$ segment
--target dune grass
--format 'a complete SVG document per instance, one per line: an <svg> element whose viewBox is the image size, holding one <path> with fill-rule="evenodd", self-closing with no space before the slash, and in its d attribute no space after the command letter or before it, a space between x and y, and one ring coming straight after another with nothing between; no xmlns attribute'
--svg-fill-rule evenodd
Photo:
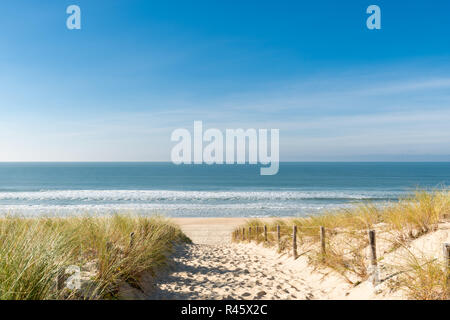
<svg viewBox="0 0 450 320"><path fill-rule="evenodd" d="M288 252L292 246L292 226L297 225L297 243L304 250L300 254L306 254L310 263L318 268L326 266L335 270L349 282L355 284L367 279L369 275L367 254L368 250L368 242L367 231L374 228L377 233L377 241L383 242L386 252L393 251L398 248L405 245L410 241L435 230L444 216L450 214L450 191L436 191L432 192L418 191L411 197L390 203L385 206L376 206L370 203L362 204L350 209L337 210L317 215L300 218L284 219L276 219L268 223L258 219L251 219L233 232L233 240L237 242L242 241L242 229L246 231L244 242L248 240L248 227L253 230L252 241L262 242L264 238L262 231L265 223L268 230L268 241L263 243L267 246L276 246L280 252ZM409 260L409 269L414 271L408 273L412 279L405 280L403 284L412 298L448 297L448 290L447 281L442 281L445 277L444 267L436 262L426 263L424 267L417 263L418 259ZM326 233L326 247L325 258L321 249L319 231L321 226L325 227ZM280 242L277 241L277 224L280 229ZM259 233L256 237L254 232L258 228Z"/></svg>
<svg viewBox="0 0 450 320"><path fill-rule="evenodd" d="M424 258L420 259L416 257L410 259L410 262L406 265L411 271L403 273L400 279L400 286L406 289L407 294L411 299L424 300L449 300L450 298L449 276L448 272L443 272L445 266L441 263L433 259L432 260Z"/></svg>
<svg viewBox="0 0 450 320"><path fill-rule="evenodd" d="M134 286L139 286L138 279L143 272L153 272L167 263L167 257L175 244L190 241L179 228L166 219L159 217L144 217L116 215L107 217L30 218L10 217L0 218L0 299L96 299L115 298L120 282L126 282ZM58 279L67 267L73 265L78 266L83 270L89 267L89 294L80 295L58 287Z"/></svg>

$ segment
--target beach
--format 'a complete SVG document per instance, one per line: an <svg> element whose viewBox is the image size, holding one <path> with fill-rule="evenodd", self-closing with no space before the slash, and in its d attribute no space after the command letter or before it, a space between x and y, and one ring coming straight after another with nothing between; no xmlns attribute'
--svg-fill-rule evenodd
<svg viewBox="0 0 450 320"><path fill-rule="evenodd" d="M98 295L75 294L75 298L167 299L441 299L446 297L442 283L443 243L449 242L448 221L443 218L450 211L447 183L450 178L450 163L280 163L280 173L270 178L254 174L257 168L250 166L179 166L169 163L2 163L1 167L0 212L4 226L18 230L1 234L10 247L16 247L18 242L29 243L27 230L34 230L42 245L29 246L30 252L15 251L18 265L27 260L23 257L39 258L41 254L51 251L56 265L47 265L52 273L43 276L47 282L42 293L31 298L43 299L66 298L63 291L53 289L53 274L78 266L86 282L95 277L94 285L105 284ZM376 232L377 246L376 251L381 281L375 285L371 281L372 271L368 235L369 229ZM183 234L167 232L161 238L148 223L172 230L179 230ZM63 247L78 249L54 251L58 247L46 243L50 236ZM324 227L326 252L321 252L319 231ZM12 285L19 269L7 263ZM297 257L293 256L293 226L299 227L296 237ZM263 224L270 228L268 241L262 241ZM248 239L249 227L259 232L257 238ZM245 240L236 234L237 229L246 228ZM277 245L276 224L281 224L280 240ZM66 232L61 233L47 226L54 224ZM432 190L441 183L445 184L436 192ZM41 279L36 278L36 286L40 287ZM3 292L15 292L9 286ZM416 192L416 187L423 187L423 192ZM5 246L4 257L10 251ZM12 237L17 232L22 238Z"/></svg>
<svg viewBox="0 0 450 320"><path fill-rule="evenodd" d="M73 299L102 299L106 298L156 300L238 300L421 299L448 299L444 269L448 262L442 245L450 243L449 191L431 193L418 193L414 198L393 204L386 209L368 205L349 211L341 211L304 218L169 218L119 215L100 217L64 217L37 218L3 217L0 221L1 228L12 232L2 232L2 257L6 257L12 247L21 246L26 250L14 251L13 263L2 260L10 280L0 284L6 288L2 292L13 294L4 298ZM20 285L32 275L34 290L13 292L10 286ZM27 274L21 274L22 266L29 259L35 261L36 272L30 269ZM373 233L377 240L369 245L368 236ZM323 227L326 240L318 239ZM73 285L74 277L80 281L79 287Z"/></svg>
<svg viewBox="0 0 450 320"><path fill-rule="evenodd" d="M450 300L450 1L307 1L84 1L2 1L0 16L0 300L109 300L107 308L96 302L103 317L121 308L131 317L141 305L146 315L162 314L166 319L285 319L284 312L301 316L308 305L318 314L356 313L344 307L320 308L303 300ZM130 308L118 300L147 300ZM79 307L70 309L90 315Z"/></svg>
<svg viewBox="0 0 450 320"><path fill-rule="evenodd" d="M435 231L410 242L407 249L401 248L388 253L382 245L379 253L383 255L384 260L380 277L386 280L375 286L369 278L360 282L350 283L346 279L330 268L315 268L304 254L311 248L299 247L299 257L294 259L289 252L279 253L275 250L254 242L242 243L231 243L230 231L244 223L246 219L238 218L183 218L174 220L195 243L179 246L173 256L173 263L168 271L161 274L153 280L147 295L140 297L147 299L267 299L297 300L324 299L364 299L407 299L406 293L401 289L394 290L387 280L395 272L386 267L404 258L407 250L419 254L424 254L442 261L442 243L450 242L450 222L443 220ZM263 221L270 224L270 219Z"/></svg>
<svg viewBox="0 0 450 320"><path fill-rule="evenodd" d="M249 218L173 218L172 221L179 225L182 230L195 244L208 245L230 244L232 232L239 226L245 223ZM269 218L265 221L273 220Z"/></svg>

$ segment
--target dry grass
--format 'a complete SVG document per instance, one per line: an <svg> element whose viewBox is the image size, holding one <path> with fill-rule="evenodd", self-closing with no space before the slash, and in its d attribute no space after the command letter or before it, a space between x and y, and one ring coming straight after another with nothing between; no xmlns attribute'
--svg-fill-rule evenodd
<svg viewBox="0 0 450 320"><path fill-rule="evenodd" d="M418 191L412 197L380 207L372 204L362 204L352 209L334 211L310 217L275 220L267 226L269 232L267 246L276 246L282 252L288 252L292 246L292 226L297 225L297 242L302 253L306 254L311 264L318 268L326 266L333 269L343 276L349 283L357 283L368 278L368 259L367 255L368 243L367 231L374 228L377 232L377 239L389 245L385 252L392 251L423 235L435 230L440 220L445 215L450 213L450 191L440 191L430 192ZM412 297L422 299L443 297L448 298L447 286L436 289L437 283L443 283L446 276L443 267L435 263L427 263L422 268L416 261L415 265L409 261L409 269L414 271L407 274L412 278L404 282L404 286ZM251 226L254 233L257 225L262 233L264 223L257 219L252 219L233 233L233 241L242 241L242 227L247 231L245 237L248 242L248 227ZM326 248L325 257L321 250L319 232L321 226L326 227ZM276 225L280 226L281 241L278 246L276 230ZM259 243L264 239L263 235L258 235Z"/></svg>
<svg viewBox="0 0 450 320"><path fill-rule="evenodd" d="M423 300L450 300L450 269L448 269L448 263L444 263L442 260L431 257L423 252L419 253L413 253L408 247L403 246L404 251L403 262L397 266L399 276L391 287L403 289L410 299Z"/></svg>
<svg viewBox="0 0 450 320"><path fill-rule="evenodd" d="M449 300L450 298L449 275L445 272L443 272L444 268L443 264L435 260L431 260L423 259L419 261L414 257L407 266L411 269L409 272L405 272L400 278L400 283L401 287L405 288L409 298L420 300Z"/></svg>
<svg viewBox="0 0 450 320"><path fill-rule="evenodd" d="M136 286L139 275L145 272L151 272L165 265L168 254L175 243L189 241L179 228L165 219L158 217L149 218L117 215L108 217L34 218L5 217L0 219L0 299L54 299L81 298L70 293L57 290L56 284L58 276L68 265L75 265L83 268L87 265L93 265L90 293L89 299L114 298L120 283L125 281ZM134 231L133 240L130 244L130 235Z"/></svg>

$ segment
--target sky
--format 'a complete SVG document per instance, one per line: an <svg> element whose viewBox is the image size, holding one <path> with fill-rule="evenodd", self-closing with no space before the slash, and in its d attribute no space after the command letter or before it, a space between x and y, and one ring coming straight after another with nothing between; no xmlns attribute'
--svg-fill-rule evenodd
<svg viewBox="0 0 450 320"><path fill-rule="evenodd" d="M280 161L450 161L450 1L323 1L228 1L46 0L16 0L0 4L0 161L169 161L171 148L176 144L170 141L171 132L179 127L193 130L193 120L202 120L204 128L260 128L280 130ZM381 10L381 30L369 30L366 26L367 6L377 4ZM81 8L81 30L68 30L66 8L74 4Z"/></svg>

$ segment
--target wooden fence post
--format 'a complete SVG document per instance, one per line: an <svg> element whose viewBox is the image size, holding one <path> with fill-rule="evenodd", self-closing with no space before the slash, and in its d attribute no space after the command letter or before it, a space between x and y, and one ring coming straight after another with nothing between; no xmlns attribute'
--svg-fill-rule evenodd
<svg viewBox="0 0 450 320"><path fill-rule="evenodd" d="M281 226L277 225L277 237L278 247L278 251L282 250L281 249L281 238L280 231L280 227Z"/></svg>
<svg viewBox="0 0 450 320"><path fill-rule="evenodd" d="M264 225L264 241L267 242L268 241L267 232L267 227L268 226Z"/></svg>
<svg viewBox="0 0 450 320"><path fill-rule="evenodd" d="M444 266L446 275L447 285L448 287L450 280L450 243L444 243L443 246Z"/></svg>
<svg viewBox="0 0 450 320"><path fill-rule="evenodd" d="M251 242L251 229L253 228L249 227L248 230L248 241Z"/></svg>
<svg viewBox="0 0 450 320"><path fill-rule="evenodd" d="M372 280L373 285L377 285L379 283L378 272L377 260L376 247L376 241L375 230L369 230L369 244L371 253L370 256L371 256Z"/></svg>
<svg viewBox="0 0 450 320"><path fill-rule="evenodd" d="M294 259L297 259L298 255L297 254L297 227L295 224L293 227L293 255Z"/></svg>
<svg viewBox="0 0 450 320"><path fill-rule="evenodd" d="M444 243L443 246L443 251L444 263L444 267L445 267L448 274L449 276L450 274L450 243Z"/></svg>
<svg viewBox="0 0 450 320"><path fill-rule="evenodd" d="M255 239L256 237L256 242L258 242L259 228L259 226L256 226L256 235Z"/></svg>
<svg viewBox="0 0 450 320"><path fill-rule="evenodd" d="M322 226L320 226L320 235L321 249L322 261L325 261L326 251L326 241L325 228Z"/></svg>
<svg viewBox="0 0 450 320"><path fill-rule="evenodd" d="M134 243L134 238L135 234L136 233L132 232L130 234L130 245L129 243L130 248L133 247Z"/></svg>

